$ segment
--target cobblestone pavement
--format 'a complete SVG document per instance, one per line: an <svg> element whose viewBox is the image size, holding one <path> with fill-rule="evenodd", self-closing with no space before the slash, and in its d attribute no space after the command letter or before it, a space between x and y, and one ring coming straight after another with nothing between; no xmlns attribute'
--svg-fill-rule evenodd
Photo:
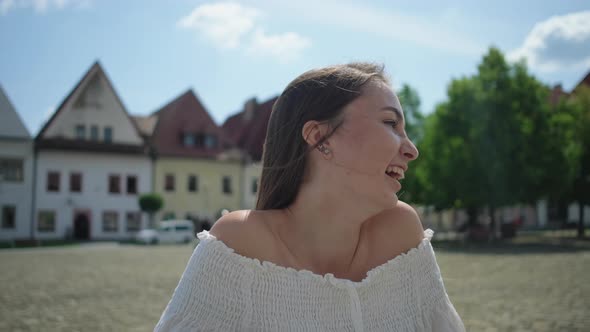
<svg viewBox="0 0 590 332"><path fill-rule="evenodd" d="M152 330L175 288L193 248L193 245L148 247L128 245L102 246L100 251L92 247L69 247L62 250L0 250L0 331L148 331ZM449 295L469 331L587 331L590 323L590 250L544 248L513 248L495 250L445 249L435 243L438 259Z"/></svg>

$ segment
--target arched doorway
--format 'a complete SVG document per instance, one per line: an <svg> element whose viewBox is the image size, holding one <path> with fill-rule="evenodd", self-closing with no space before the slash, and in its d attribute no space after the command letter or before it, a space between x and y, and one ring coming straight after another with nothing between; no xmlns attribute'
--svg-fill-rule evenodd
<svg viewBox="0 0 590 332"><path fill-rule="evenodd" d="M83 213L77 213L74 220L74 239L79 240L90 240L90 222L87 213L81 212Z"/></svg>

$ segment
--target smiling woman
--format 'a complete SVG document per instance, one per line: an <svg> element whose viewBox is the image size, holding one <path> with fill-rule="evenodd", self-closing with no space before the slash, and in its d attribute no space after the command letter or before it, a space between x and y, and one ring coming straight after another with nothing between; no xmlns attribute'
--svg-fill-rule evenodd
<svg viewBox="0 0 590 332"><path fill-rule="evenodd" d="M200 244L196 248L178 285L155 330L160 331L196 330L314 331L319 330L352 331L463 331L464 327L447 295L430 242L433 232L423 230L418 215L412 207L398 200L396 195L411 161L417 158L419 152L406 135L402 108L380 66L366 63L353 63L308 71L289 84L275 104L269 123L264 147L263 166L256 210L231 212L221 217L210 231L199 233Z"/></svg>

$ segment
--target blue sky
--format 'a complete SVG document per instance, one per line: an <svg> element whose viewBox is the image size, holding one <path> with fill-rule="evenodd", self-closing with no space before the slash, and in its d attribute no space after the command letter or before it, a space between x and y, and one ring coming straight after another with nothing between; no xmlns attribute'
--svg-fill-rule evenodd
<svg viewBox="0 0 590 332"><path fill-rule="evenodd" d="M262 101L280 93L287 83L304 71L315 67L358 60L383 62L396 87L406 82L418 90L423 103L421 111L429 113L436 103L445 99L447 85L451 79L473 74L479 61L490 45L498 46L510 59L527 56L531 71L546 84L562 83L565 89L571 89L590 69L590 4L586 1L398 1L274 0L245 1L55 0L0 0L0 83L33 136L95 60L100 60L130 114L148 114L190 88L195 91L218 124L241 108L245 100L255 96Z"/></svg>

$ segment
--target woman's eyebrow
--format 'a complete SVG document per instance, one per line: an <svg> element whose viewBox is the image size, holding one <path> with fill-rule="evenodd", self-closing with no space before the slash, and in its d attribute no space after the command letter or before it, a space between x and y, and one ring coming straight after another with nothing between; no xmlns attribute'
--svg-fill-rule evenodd
<svg viewBox="0 0 590 332"><path fill-rule="evenodd" d="M402 119L403 117L401 111L394 107L390 106L386 106L381 109L383 111L391 111L395 113L396 114L398 118Z"/></svg>

